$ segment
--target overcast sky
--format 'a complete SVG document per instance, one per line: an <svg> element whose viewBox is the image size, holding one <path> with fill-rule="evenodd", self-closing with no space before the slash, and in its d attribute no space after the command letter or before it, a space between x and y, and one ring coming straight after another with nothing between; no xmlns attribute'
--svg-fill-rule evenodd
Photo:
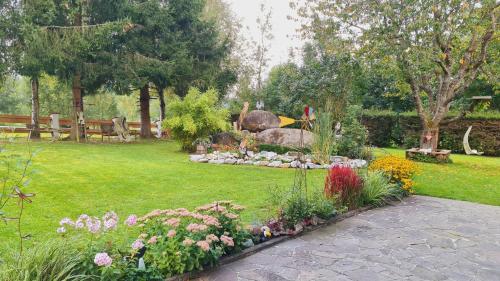
<svg viewBox="0 0 500 281"><path fill-rule="evenodd" d="M294 11L289 6L289 0L225 0L230 3L232 9L235 13L242 21L243 26L250 28L248 30L244 29L247 38L252 37L256 39L260 36L256 24L256 20L260 14L260 4L264 3L268 8L272 8L272 32L274 36L270 50L270 67L287 61L290 48L303 46L301 40L297 38L297 32L298 24L287 19L287 15L294 15Z"/></svg>

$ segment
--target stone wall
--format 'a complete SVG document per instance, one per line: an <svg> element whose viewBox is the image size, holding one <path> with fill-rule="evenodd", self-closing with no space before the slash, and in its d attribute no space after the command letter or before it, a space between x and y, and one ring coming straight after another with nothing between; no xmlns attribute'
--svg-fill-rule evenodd
<svg viewBox="0 0 500 281"><path fill-rule="evenodd" d="M439 147L445 149L449 149L456 153L464 153L463 148L463 137L469 125L473 127L469 137L469 142L472 149L485 152L485 155L494 156L500 156L500 119L464 119L441 126L440 131L440 140ZM363 123L369 131L369 144L380 147L401 146L408 148L418 146L421 125L419 117L397 116L363 116Z"/></svg>

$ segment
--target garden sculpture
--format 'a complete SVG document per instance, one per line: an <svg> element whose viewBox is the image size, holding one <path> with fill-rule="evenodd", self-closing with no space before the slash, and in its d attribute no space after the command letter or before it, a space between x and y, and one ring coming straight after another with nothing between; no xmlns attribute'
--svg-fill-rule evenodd
<svg viewBox="0 0 500 281"><path fill-rule="evenodd" d="M465 134L463 139L463 143L464 149L467 155L481 155L485 152L478 152L478 150L472 149L470 148L469 141L468 142L469 135L472 129L472 126L469 126L468 129Z"/></svg>
<svg viewBox="0 0 500 281"><path fill-rule="evenodd" d="M130 135L128 127L128 125L125 118L123 117L116 117L112 119L114 129L120 140L121 141L129 142L130 140Z"/></svg>
<svg viewBox="0 0 500 281"><path fill-rule="evenodd" d="M50 128L52 139L53 140L59 140L60 136L60 129L59 114L55 113L54 113L50 115Z"/></svg>
<svg viewBox="0 0 500 281"><path fill-rule="evenodd" d="M242 129L242 125L243 121L245 118L248 112L249 107L249 103L248 102L244 102L243 108L241 112L238 120L237 127L238 131L241 131Z"/></svg>
<svg viewBox="0 0 500 281"><path fill-rule="evenodd" d="M162 123L164 123L160 120L158 120L154 122L157 128L156 137L159 139L161 139L163 134L162 127Z"/></svg>

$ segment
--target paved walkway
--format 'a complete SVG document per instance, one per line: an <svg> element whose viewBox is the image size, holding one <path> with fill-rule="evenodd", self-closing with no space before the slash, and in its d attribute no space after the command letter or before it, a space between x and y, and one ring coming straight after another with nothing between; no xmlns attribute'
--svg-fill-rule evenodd
<svg viewBox="0 0 500 281"><path fill-rule="evenodd" d="M489 206L429 197L413 196L401 204L373 210L278 245L236 262L222 267L199 279L212 281L255 280L322 280L335 281L364 280L368 281L385 280L476 280L493 281L500 280L500 207Z"/></svg>

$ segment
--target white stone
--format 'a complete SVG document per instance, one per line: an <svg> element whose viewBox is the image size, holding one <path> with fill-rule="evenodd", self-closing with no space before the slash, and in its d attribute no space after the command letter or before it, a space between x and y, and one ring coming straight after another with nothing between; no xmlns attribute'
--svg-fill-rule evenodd
<svg viewBox="0 0 500 281"><path fill-rule="evenodd" d="M224 164L224 160L218 159L216 160L209 160L208 163L213 164Z"/></svg>
<svg viewBox="0 0 500 281"><path fill-rule="evenodd" d="M232 158L227 158L229 159L225 159L224 162L226 164L234 165L237 161L236 159Z"/></svg>
<svg viewBox="0 0 500 281"><path fill-rule="evenodd" d="M195 162L199 162L199 160L205 158L205 155L201 154L203 155L190 155L190 161Z"/></svg>
<svg viewBox="0 0 500 281"><path fill-rule="evenodd" d="M268 167L273 167L277 168L281 166L282 164L282 162L280 161L274 161L270 163L269 162Z"/></svg>

